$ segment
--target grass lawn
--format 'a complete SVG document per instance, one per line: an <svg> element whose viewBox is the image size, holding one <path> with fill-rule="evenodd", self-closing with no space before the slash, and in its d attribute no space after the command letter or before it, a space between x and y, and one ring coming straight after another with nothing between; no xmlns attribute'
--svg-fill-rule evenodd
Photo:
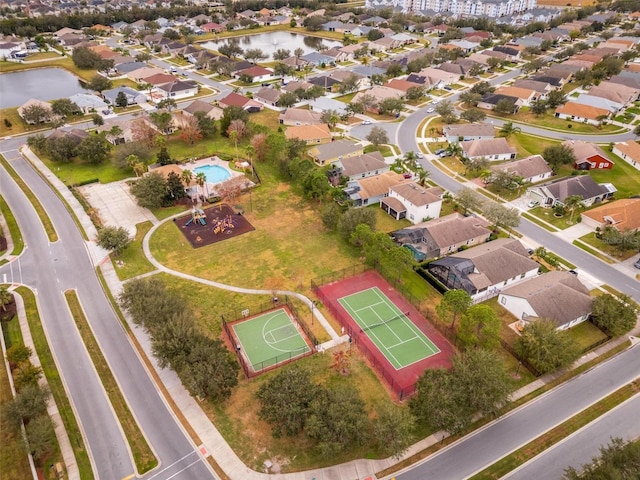
<svg viewBox="0 0 640 480"><path fill-rule="evenodd" d="M588 321L585 321L567 330L568 334L581 350L585 350L596 343L608 337L606 334L592 323Z"/></svg>
<svg viewBox="0 0 640 480"><path fill-rule="evenodd" d="M540 138L540 137L533 136L522 133L516 133L507 139L509 144L517 148L518 152L517 158L522 158L533 155L542 154L545 148L558 144L558 142L553 140Z"/></svg>
<svg viewBox="0 0 640 480"><path fill-rule="evenodd" d="M640 192L640 172L627 162L611 152L609 146L602 147L615 164L611 170L591 170L589 173L596 182L601 183L613 183L617 190L615 197L616 199L627 198Z"/></svg>
<svg viewBox="0 0 640 480"><path fill-rule="evenodd" d="M609 255L622 261L627 259L635 255L638 252L634 250L628 250L621 252L614 246L608 244L597 238L594 231L579 238L583 242Z"/></svg>
<svg viewBox="0 0 640 480"><path fill-rule="evenodd" d="M358 92L353 92L351 93L342 95L334 98L336 100L341 101L347 104L349 104Z"/></svg>
<svg viewBox="0 0 640 480"><path fill-rule="evenodd" d="M272 130L277 131L281 126L278 119L280 112L266 108L258 112L250 115L250 121L267 127Z"/></svg>
<svg viewBox="0 0 640 480"><path fill-rule="evenodd" d="M389 233L399 229L404 228L412 224L408 219L396 220L385 212L379 205L373 205L365 208L373 209L376 213L376 229L383 232Z"/></svg>
<svg viewBox="0 0 640 480"><path fill-rule="evenodd" d="M367 145L364 149L364 153L369 153L378 151L384 156L382 157L386 157L394 155L394 153L390 147L386 145L381 145L377 147L375 145L371 144Z"/></svg>
<svg viewBox="0 0 640 480"><path fill-rule="evenodd" d="M11 135L18 135L27 132L35 132L43 128L42 126L29 125L21 119L17 112L17 107L0 109L0 116L3 120L0 124L0 137ZM7 127L4 122L6 118L10 123L11 127Z"/></svg>
<svg viewBox="0 0 640 480"><path fill-rule="evenodd" d="M621 127L614 125L607 124L599 128L592 125L555 118L552 112L548 112L543 115L537 116L524 108L514 115L508 115L500 116L493 113L495 112L489 112L489 116L494 116L498 118L516 123L522 123L543 128L589 134L600 135L617 131L622 131Z"/></svg>
<svg viewBox="0 0 640 480"><path fill-rule="evenodd" d="M0 195L0 212L4 218L13 243L13 249L10 253L13 255L19 255L24 250L24 242L19 227L15 218L4 198Z"/></svg>
<svg viewBox="0 0 640 480"><path fill-rule="evenodd" d="M540 219L543 220L561 230L568 228L573 225L575 225L576 219L578 216L578 211L573 215L573 219L572 223L569 223L570 217L570 213L566 213L560 217L556 217L552 208L546 208L539 206L529 210L528 213L535 216Z"/></svg>
<svg viewBox="0 0 640 480"><path fill-rule="evenodd" d="M0 450L0 462L3 478L10 479L22 479L31 478L31 472L25 445L19 432L15 432L4 415L0 415L0 440L2 447ZM23 344L17 317L14 317L10 322L3 322L0 326L6 347L9 348L13 345L18 345ZM4 405L14 399L11 390L7 370L3 364L0 370L0 410L4 410Z"/></svg>
<svg viewBox="0 0 640 480"><path fill-rule="evenodd" d="M119 169L110 161L97 165L87 163L78 158L73 158L71 162L61 163L52 161L49 156L40 152L36 152L38 156L53 173L68 186L81 185L96 179L100 183L109 183L122 180L134 176L130 168Z"/></svg>
<svg viewBox="0 0 640 480"><path fill-rule="evenodd" d="M307 203L285 183L281 183L270 166L258 165L258 172L263 181L263 186L252 193L253 210L250 209L248 195L239 198L237 202L245 207L245 216L257 230L244 235L204 247L193 249L172 221L160 227L151 240L151 248L158 260L169 267L221 282L251 288L285 288L309 293L310 279L351 265L357 261L356 252L347 246L332 233L326 231L317 212L317 206Z"/></svg>
<svg viewBox="0 0 640 480"><path fill-rule="evenodd" d="M70 57L63 57L57 56L50 61L40 62L30 64L26 63L4 62L0 61L0 73L14 72L39 68L47 68L58 67L69 71L85 81L89 81L98 72L92 69L84 70L76 67Z"/></svg>
<svg viewBox="0 0 640 480"><path fill-rule="evenodd" d="M131 243L119 257L115 258L114 264L116 272L120 280L126 280L151 271L155 269L152 264L148 262L142 252L142 240L153 224L148 221L136 225L136 235L134 239Z"/></svg>

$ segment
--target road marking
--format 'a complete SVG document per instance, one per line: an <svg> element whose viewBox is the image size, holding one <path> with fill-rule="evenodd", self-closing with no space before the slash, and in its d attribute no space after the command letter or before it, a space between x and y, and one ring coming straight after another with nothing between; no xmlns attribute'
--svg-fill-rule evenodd
<svg viewBox="0 0 640 480"><path fill-rule="evenodd" d="M168 477L164 480L169 480L177 476L181 473L188 469L192 466L201 461L198 458L197 460L188 465L184 468L177 472L173 475L169 477Z"/></svg>
<svg viewBox="0 0 640 480"><path fill-rule="evenodd" d="M122 478L122 480L129 480L137 476L134 474L132 474Z"/></svg>
<svg viewBox="0 0 640 480"><path fill-rule="evenodd" d="M188 457L193 455L197 453L194 451L192 451L174 462L163 469L157 472L152 476L147 479L147 480L151 480L167 470L171 468L175 465L179 463Z"/></svg>

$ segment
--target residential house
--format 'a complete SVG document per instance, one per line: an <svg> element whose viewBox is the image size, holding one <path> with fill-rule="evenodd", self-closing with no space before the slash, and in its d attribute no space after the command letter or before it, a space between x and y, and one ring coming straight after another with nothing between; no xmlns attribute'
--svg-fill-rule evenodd
<svg viewBox="0 0 640 480"><path fill-rule="evenodd" d="M452 73L436 68L431 67L427 67L419 71L417 75L427 78L427 82L429 87L434 88L441 88L445 86L450 85L459 81L460 75Z"/></svg>
<svg viewBox="0 0 640 480"><path fill-rule="evenodd" d="M288 108L279 114L279 123L286 125L317 125L327 123L322 121L322 115L321 113L308 110L292 108Z"/></svg>
<svg viewBox="0 0 640 480"><path fill-rule="evenodd" d="M396 242L402 245L410 245L414 252L419 251L423 259L444 256L488 241L491 234L488 222L481 217L473 216L464 216L459 213L453 213L442 217L436 218L394 232L390 235Z"/></svg>
<svg viewBox="0 0 640 480"><path fill-rule="evenodd" d="M402 45L401 41L393 39L392 37L383 37L373 41L369 43L369 48L371 51L384 52L392 50L398 48Z"/></svg>
<svg viewBox="0 0 640 480"><path fill-rule="evenodd" d="M300 81L294 80L296 81L291 81L286 84L282 86L281 91L295 93L300 90L305 91L313 87L313 84L304 81Z"/></svg>
<svg viewBox="0 0 640 480"><path fill-rule="evenodd" d="M511 102L513 106L514 113L516 113L523 104L523 101L517 97L496 93L485 93L482 97L477 106L482 109L490 110L494 110L496 106L500 101L505 100Z"/></svg>
<svg viewBox="0 0 640 480"><path fill-rule="evenodd" d="M424 89L423 85L417 84L413 82L401 79L394 78L394 79L388 81L384 86L398 91L403 96L405 96L408 90L416 87Z"/></svg>
<svg viewBox="0 0 640 480"><path fill-rule="evenodd" d="M334 59L327 55L314 51L301 56L300 58L304 60L308 64L315 65L313 66L319 67L323 65L328 65L334 63Z"/></svg>
<svg viewBox="0 0 640 480"><path fill-rule="evenodd" d="M547 95L551 91L556 89L547 82L542 82L526 79L522 80L516 80L513 84L514 87L523 88L533 90L540 94L539 98Z"/></svg>
<svg viewBox="0 0 640 480"><path fill-rule="evenodd" d="M430 218L438 218L440 214L442 203L442 197L443 190L439 187L433 187L427 188L419 185L412 181L409 181L390 187L389 191L387 196L381 199L380 205L383 210L397 220L406 218L414 224L420 223Z"/></svg>
<svg viewBox="0 0 640 480"><path fill-rule="evenodd" d="M445 125L443 128L443 134L449 143L456 143L460 141L482 140L489 139L493 139L495 136L495 130L493 125L482 123L472 123L470 124L455 124Z"/></svg>
<svg viewBox="0 0 640 480"><path fill-rule="evenodd" d="M628 199L622 199L607 203L589 210L582 213L582 224L586 225L595 229L609 226L621 231L636 231L640 230L640 198L630 198Z"/></svg>
<svg viewBox="0 0 640 480"><path fill-rule="evenodd" d="M609 117L611 113L609 109L595 107L588 105L570 101L556 108L555 113L555 117L563 119L572 120L580 122L587 123L594 125L599 125L603 119L605 119Z"/></svg>
<svg viewBox="0 0 640 480"><path fill-rule="evenodd" d="M334 163L340 161L344 158L361 155L365 152L361 144L348 140L341 139L325 144L318 145L311 148L308 153L318 165L324 165L328 163Z"/></svg>
<svg viewBox="0 0 640 480"><path fill-rule="evenodd" d="M347 108L347 104L338 100L333 99L326 96L322 96L308 102L309 108L314 112L318 112L323 113L327 111L334 111L340 116L346 115L348 113Z"/></svg>
<svg viewBox="0 0 640 480"><path fill-rule="evenodd" d="M330 32L336 32L345 34L349 34L354 26L353 24L346 24L342 22L334 20L335 21L330 21L322 24L322 30Z"/></svg>
<svg viewBox="0 0 640 480"><path fill-rule="evenodd" d="M345 62L349 57L349 55L341 50L339 47L334 47L323 51L323 54L332 58L332 63Z"/></svg>
<svg viewBox="0 0 640 480"><path fill-rule="evenodd" d="M615 143L612 153L620 157L635 167L640 169L640 144L634 141L629 140L627 141Z"/></svg>
<svg viewBox="0 0 640 480"><path fill-rule="evenodd" d="M136 140L136 129L151 129L157 131L159 130L146 116L129 119L121 118L111 119L105 122L105 124L97 127L96 130L99 133L106 132L107 134L106 138L111 144L118 145L124 143L128 143ZM114 126L118 126L120 128L121 132L118 137L114 137L108 134L112 130Z"/></svg>
<svg viewBox="0 0 640 480"><path fill-rule="evenodd" d="M474 302L483 301L499 294L501 290L508 286L516 284L530 278L537 276L539 264L531 259L523 245L517 239L509 239L502 238L461 251L429 263L427 267L428 272L450 289L463 289L471 296Z"/></svg>
<svg viewBox="0 0 640 480"><path fill-rule="evenodd" d="M364 95L370 95L376 99L376 105L373 105L369 110L375 113L379 113L378 104L384 100L388 98L392 98L397 99L403 97L403 92L389 87L376 85L367 90L358 92L352 99L352 103L358 103Z"/></svg>
<svg viewBox="0 0 640 480"><path fill-rule="evenodd" d="M469 160L474 160L484 158L490 161L496 161L512 159L516 157L517 150L509 145L507 141L504 137L484 139L465 141L459 142L462 149L462 155Z"/></svg>
<svg viewBox="0 0 640 480"><path fill-rule="evenodd" d="M195 81L189 80L190 81L177 80L170 83L159 85L156 90L156 96L160 101L164 99L170 99L179 100L195 96L198 92L198 85Z"/></svg>
<svg viewBox="0 0 640 480"><path fill-rule="evenodd" d="M95 95L82 93L78 93L71 96L69 100L77 105L84 114L91 114L89 113L100 111L108 107L106 102L101 98Z"/></svg>
<svg viewBox="0 0 640 480"><path fill-rule="evenodd" d="M346 80L355 77L357 80L356 85L356 89L360 89L368 87L370 84L369 79L365 76L351 71L345 70L336 70L329 73L329 78L330 78L342 83Z"/></svg>
<svg viewBox="0 0 640 480"><path fill-rule="evenodd" d="M473 42L466 39L460 39L458 40L451 40L448 44L463 51L466 55L476 50L480 46L479 43Z"/></svg>
<svg viewBox="0 0 640 480"><path fill-rule="evenodd" d="M596 183L589 175L579 175L561 179L542 185L529 188L528 192L530 199L539 201L541 205L548 207L553 207L558 204L563 205L565 200L571 196L577 195L583 198L582 203L586 206L590 206L611 198L617 190L611 183L600 184Z"/></svg>
<svg viewBox="0 0 640 480"><path fill-rule="evenodd" d="M532 156L502 164L490 167L492 171L506 171L516 175L526 182L531 183L535 183L549 178L553 175L553 171L541 155L532 155Z"/></svg>
<svg viewBox="0 0 640 480"><path fill-rule="evenodd" d="M158 67L142 67L132 71L126 74L127 78L135 82L140 83L144 83L144 79L152 76L164 73L164 70Z"/></svg>
<svg viewBox="0 0 640 480"><path fill-rule="evenodd" d="M354 182L361 179L382 174L390 170L389 165L385 163L384 158L380 152L377 151L356 156L344 158L334 163L335 166L340 169L340 175L347 178L349 182Z"/></svg>
<svg viewBox="0 0 640 480"><path fill-rule="evenodd" d="M276 106L281 95L281 91L275 88L269 87L262 87L253 94L253 99L260 102L270 106Z"/></svg>
<svg viewBox="0 0 640 480"><path fill-rule="evenodd" d="M259 65L255 65L249 68L237 71L234 74L235 78L239 78L242 76L246 76L251 77L252 81L259 82L267 80L273 78L273 71L263 67Z"/></svg>
<svg viewBox="0 0 640 480"><path fill-rule="evenodd" d="M49 136L48 134L47 140L50 140L63 138L68 139L76 146L80 144L84 139L91 135L86 131L81 129L73 128L75 129L67 130L57 129L53 131Z"/></svg>
<svg viewBox="0 0 640 480"><path fill-rule="evenodd" d="M501 95L505 95L510 97L514 97L520 100L519 104L522 106L530 106L532 101L538 100L540 98L540 94L535 90L512 86L503 86L496 89L495 93Z"/></svg>
<svg viewBox="0 0 640 480"><path fill-rule="evenodd" d="M497 302L521 321L521 328L540 319L550 319L556 326L556 330L565 330L588 319L592 311L592 305L593 299L590 295L588 290L574 274L562 271L552 271L502 290Z"/></svg>
<svg viewBox="0 0 640 480"><path fill-rule="evenodd" d="M343 190L351 202L353 202L354 206L359 207L376 204L380 202L385 197L389 195L390 188L406 181L402 174L399 174L392 171L388 171L377 175L371 176L357 180L353 182L349 182L347 187Z"/></svg>
<svg viewBox="0 0 640 480"><path fill-rule="evenodd" d="M599 146L593 143L577 140L567 140L562 144L572 150L576 158L575 164L575 168L580 170L601 169L611 169L614 163Z"/></svg>
<svg viewBox="0 0 640 480"><path fill-rule="evenodd" d="M380 68L371 64L367 65L360 65L350 68L351 71L365 76L370 79L375 75L386 75L386 69Z"/></svg>
<svg viewBox="0 0 640 480"><path fill-rule="evenodd" d="M254 113L260 111L264 108L263 104L254 100L239 94L231 92L226 96L218 101L220 107L224 109L230 106L238 106L251 113Z"/></svg>
<svg viewBox="0 0 640 480"><path fill-rule="evenodd" d="M220 108L204 101L200 100L194 100L191 104L182 110L175 111L172 113L174 125L178 128L184 128L192 119L196 114L200 112L210 119L215 120L221 119L223 115L223 110Z"/></svg>
<svg viewBox="0 0 640 480"><path fill-rule="evenodd" d="M116 101L120 93L124 94L127 100L127 105L133 105L145 102L147 101L147 97L144 92L132 89L131 87L121 86L102 92L103 97L110 105L116 105Z"/></svg>
<svg viewBox="0 0 640 480"><path fill-rule="evenodd" d="M310 125L290 126L285 131L285 137L289 140L296 138L305 141L307 145L325 144L331 142L332 138L328 125L324 124L319 124L315 125Z"/></svg>
<svg viewBox="0 0 640 480"><path fill-rule="evenodd" d="M622 71L621 73L610 78L608 82L611 83L618 83L627 86L631 88L640 89L640 75L636 72L626 71Z"/></svg>
<svg viewBox="0 0 640 480"><path fill-rule="evenodd" d="M617 83L603 81L598 85L592 87L589 91L590 95L604 98L613 102L626 106L637 100L640 94L640 89Z"/></svg>
<svg viewBox="0 0 640 480"><path fill-rule="evenodd" d="M227 30L224 26L214 22L210 22L208 23L202 24L200 27L204 32L209 33L221 33Z"/></svg>
<svg viewBox="0 0 640 480"><path fill-rule="evenodd" d="M34 124L35 122L25 119L24 116L25 111L36 106L42 108L46 114L42 118L41 124L50 121L54 117L52 110L51 104L48 103L41 100L32 98L17 108L17 113L22 119L29 124Z"/></svg>

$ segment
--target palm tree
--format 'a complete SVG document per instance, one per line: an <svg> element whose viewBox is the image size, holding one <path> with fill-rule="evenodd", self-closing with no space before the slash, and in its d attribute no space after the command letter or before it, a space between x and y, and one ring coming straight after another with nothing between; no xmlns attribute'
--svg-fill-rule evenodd
<svg viewBox="0 0 640 480"><path fill-rule="evenodd" d="M508 138L513 134L521 132L521 128L516 126L514 126L512 122L505 122L499 132L503 137Z"/></svg>
<svg viewBox="0 0 640 480"><path fill-rule="evenodd" d="M193 173L192 171L188 169L184 169L181 174L181 179L185 186L186 187L188 188L192 181L193 177Z"/></svg>
<svg viewBox="0 0 640 480"><path fill-rule="evenodd" d="M417 184L423 187L424 187L427 179L429 175L428 171L421 168L417 170L418 175L418 179Z"/></svg>
<svg viewBox="0 0 640 480"><path fill-rule="evenodd" d="M197 184L200 188L204 196L204 191L203 187L208 184L207 183L206 174L203 172L198 172L200 173L196 174L195 180ZM207 189L207 195L206 195L208 198L208 186Z"/></svg>
<svg viewBox="0 0 640 480"><path fill-rule="evenodd" d="M415 152L414 151L410 151L404 154L404 161L408 164L410 168L415 168L417 161L417 156Z"/></svg>
<svg viewBox="0 0 640 480"><path fill-rule="evenodd" d="M569 222L567 223L572 224L572 220L575 210L584 206L583 201L583 197L580 195L571 195L565 199L564 204L565 207L571 211Z"/></svg>

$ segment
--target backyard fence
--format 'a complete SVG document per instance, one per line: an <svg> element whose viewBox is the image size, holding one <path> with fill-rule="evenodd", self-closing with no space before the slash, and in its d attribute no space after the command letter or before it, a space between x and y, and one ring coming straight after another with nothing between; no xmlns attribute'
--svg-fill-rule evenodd
<svg viewBox="0 0 640 480"><path fill-rule="evenodd" d="M318 344L317 339L309 327L298 313L297 309L286 295L284 298L280 297L275 297L269 302L263 302L254 304L249 307L231 309L221 315L223 329L232 346L238 345L238 340L232 331L230 324L246 319L251 315L252 317L272 310L277 310L286 307L291 313L292 320L305 334L312 344L311 348L304 347L297 350L286 352L259 363L255 364L251 364L238 348L234 348L235 353L244 372L247 378L252 378L267 371L271 370L300 358L309 356L313 354Z"/></svg>

